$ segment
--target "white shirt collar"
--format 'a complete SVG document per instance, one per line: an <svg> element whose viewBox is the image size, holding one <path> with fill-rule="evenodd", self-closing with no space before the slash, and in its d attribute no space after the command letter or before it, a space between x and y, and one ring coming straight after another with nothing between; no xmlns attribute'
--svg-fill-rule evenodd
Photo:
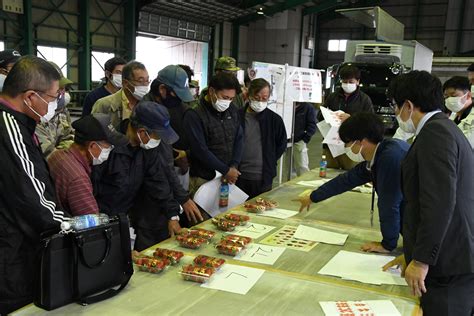
<svg viewBox="0 0 474 316"><path fill-rule="evenodd" d="M430 118L436 114L441 112L440 110L436 110L431 112L426 113L420 121L416 130L415 135L415 136L418 135L423 127Z"/></svg>

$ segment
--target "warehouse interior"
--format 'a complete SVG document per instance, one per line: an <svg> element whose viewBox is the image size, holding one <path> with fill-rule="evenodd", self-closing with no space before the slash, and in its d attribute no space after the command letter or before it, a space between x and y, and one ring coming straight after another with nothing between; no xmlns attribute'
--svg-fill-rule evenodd
<svg viewBox="0 0 474 316"><path fill-rule="evenodd" d="M474 69L474 0L2 0L0 10L0 73L9 89L0 94L0 110L6 123L0 122L0 145L12 154L2 154L0 217L0 315L224 315L433 315L474 316L474 201L471 189L474 185ZM55 102L68 93L67 123L72 133L66 147L58 140L53 153L80 147L85 171L71 180L57 180L66 163L53 163L34 131L18 129L19 137L6 118L22 122L15 111L14 98L7 92L22 83L8 83L10 69L2 74L2 52L37 57L59 65L60 78L70 81ZM102 99L117 96L120 110L108 109L110 117L99 134L119 133L127 144L86 148L96 139L80 138L94 128L80 126L99 112L96 99L86 114L84 105L90 95L109 84L115 73L105 68L106 62L118 57L134 67L131 80L120 67L121 85ZM83 191L61 195L60 190L81 174L85 178L87 195L99 211L74 214L61 200L81 198ZM30 88L47 106L42 116L23 99L30 125L46 125L51 103L40 91ZM15 285L15 274L6 267L17 264L9 256L20 262L36 259L33 273L20 272L31 289ZM43 219L35 205L59 224L54 231L28 226ZM166 71L171 66L175 82L186 65L193 71L176 86L165 83ZM142 115L154 128L138 121L138 107L146 102L160 105ZM428 136L431 120L441 114L450 121ZM77 223L90 213L97 222L81 232ZM164 103L172 98L183 108L177 128L176 110ZM247 165L260 169L257 182L244 170ZM191 89L194 99L186 102L178 91ZM212 176L193 170L209 162ZM156 229L138 226L159 216ZM159 133L170 128L176 137L169 141ZM176 148L178 140L186 139L188 148ZM148 87L140 98L135 93L140 85ZM237 88L221 88L231 81L238 81ZM30 257L19 255L24 248L35 253ZM214 123L203 118L210 113L217 115ZM19 145L32 133L32 144ZM99 159L107 151L115 160ZM264 106L265 117L252 106ZM218 161L225 149L228 162ZM145 216L135 209L153 209ZM136 68L147 73L134 78ZM116 280L96 285L104 278ZM232 97L220 92L233 90ZM177 160L186 158L185 168ZM367 112L376 117L356 115ZM32 210L24 216L20 209Z"/></svg>

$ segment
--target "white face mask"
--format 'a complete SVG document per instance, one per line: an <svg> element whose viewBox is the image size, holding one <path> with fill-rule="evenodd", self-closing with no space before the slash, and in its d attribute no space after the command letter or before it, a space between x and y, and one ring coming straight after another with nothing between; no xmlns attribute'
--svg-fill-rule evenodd
<svg viewBox="0 0 474 316"><path fill-rule="evenodd" d="M23 100L25 105L35 114L40 118L41 123L46 123L50 121L54 116L57 108L57 99L53 100L55 101L48 102L42 98L39 94L35 92L35 93L41 100L47 104L48 104L48 109L47 113L43 116L42 116L27 103L26 100Z"/></svg>
<svg viewBox="0 0 474 316"><path fill-rule="evenodd" d="M3 91L3 87L5 79L6 79L6 75L4 74L0 74L0 92Z"/></svg>
<svg viewBox="0 0 474 316"><path fill-rule="evenodd" d="M138 132L137 135L140 141L140 147L146 150L152 149L157 147L160 145L161 139L156 140L156 139L151 138L148 133L149 132L146 132L149 138L149 139L148 143L144 144Z"/></svg>
<svg viewBox="0 0 474 316"><path fill-rule="evenodd" d="M149 91L149 86L135 86L134 89L133 95L137 100L141 100Z"/></svg>
<svg viewBox="0 0 474 316"><path fill-rule="evenodd" d="M400 114L396 116L399 126L404 132L409 133L415 133L416 131L416 129L412 119L412 116L413 112L410 113L410 115L409 119L405 122L401 119L401 116L400 116L404 106L403 104L401 111L400 109Z"/></svg>
<svg viewBox="0 0 474 316"><path fill-rule="evenodd" d="M112 74L112 76L111 83L118 89L120 89L122 86L122 75L120 74Z"/></svg>
<svg viewBox="0 0 474 316"><path fill-rule="evenodd" d="M357 90L357 84L353 83L342 83L341 86L345 93L351 94L352 93Z"/></svg>
<svg viewBox="0 0 474 316"><path fill-rule="evenodd" d="M349 147L345 147L345 152L348 157L353 161L358 163L361 162L365 161L365 160L361 153L362 149L362 145L358 154L353 153L352 148L355 143L355 142Z"/></svg>
<svg viewBox="0 0 474 316"><path fill-rule="evenodd" d="M71 96L67 91L64 96L65 102L64 100L64 105L66 106L70 103L71 99Z"/></svg>
<svg viewBox="0 0 474 316"><path fill-rule="evenodd" d="M268 104L268 102L264 101L260 101L250 100L250 106L252 110L258 113L259 113L266 109Z"/></svg>
<svg viewBox="0 0 474 316"><path fill-rule="evenodd" d="M108 148L103 148L97 143L96 143L101 149L101 151L99 155L100 156L96 158L89 150L89 152L93 158L93 165L99 165L108 160L109 155L113 148L113 146L111 146Z"/></svg>
<svg viewBox="0 0 474 316"><path fill-rule="evenodd" d="M445 104L448 109L452 112L454 112L456 113L462 110L466 104L467 102L467 93L461 97L449 97L445 100Z"/></svg>
<svg viewBox="0 0 474 316"><path fill-rule="evenodd" d="M213 103L214 108L219 112L223 112L227 110L229 107L232 100L229 100L219 99L215 93L216 101L217 102Z"/></svg>

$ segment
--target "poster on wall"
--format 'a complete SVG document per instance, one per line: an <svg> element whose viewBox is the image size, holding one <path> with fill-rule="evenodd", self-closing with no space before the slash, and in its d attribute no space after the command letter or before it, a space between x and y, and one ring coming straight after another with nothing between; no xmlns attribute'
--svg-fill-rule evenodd
<svg viewBox="0 0 474 316"><path fill-rule="evenodd" d="M285 99L294 102L301 102L322 103L322 79L320 70L314 69L309 69L297 67L287 66L286 71L286 90Z"/></svg>
<svg viewBox="0 0 474 316"><path fill-rule="evenodd" d="M284 122L287 134L290 139L293 129L294 102L301 102L322 103L322 86L321 71L316 69L309 69L305 68L259 62L253 62L252 67L247 70L251 80L258 78L266 79L271 85L271 93L268 105L270 109L281 116Z"/></svg>

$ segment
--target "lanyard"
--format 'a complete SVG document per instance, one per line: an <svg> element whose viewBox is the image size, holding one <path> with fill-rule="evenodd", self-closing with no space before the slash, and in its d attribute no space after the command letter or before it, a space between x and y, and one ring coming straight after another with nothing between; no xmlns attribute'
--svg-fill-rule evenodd
<svg viewBox="0 0 474 316"><path fill-rule="evenodd" d="M373 226L374 209L375 203L375 185L373 185L372 192L371 203L370 218L370 222L372 228Z"/></svg>

